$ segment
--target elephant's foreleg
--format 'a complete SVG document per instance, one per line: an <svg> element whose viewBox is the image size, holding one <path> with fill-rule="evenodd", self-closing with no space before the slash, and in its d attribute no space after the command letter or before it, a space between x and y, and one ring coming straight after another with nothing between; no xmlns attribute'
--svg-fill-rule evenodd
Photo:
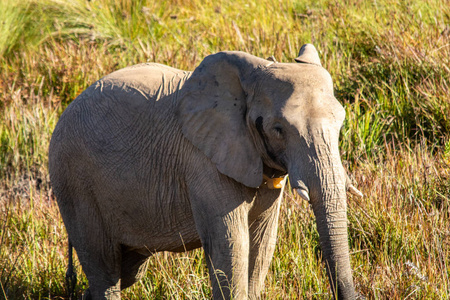
<svg viewBox="0 0 450 300"><path fill-rule="evenodd" d="M249 299L260 299L262 291L264 287L264 283L273 255L275 248L278 224L278 220L281 198L275 198L278 196L271 191L268 191L270 195L266 195L263 199L272 204L265 210L250 224L249 231L250 238L249 285ZM278 200L273 201L274 198Z"/></svg>
<svg viewBox="0 0 450 300"><path fill-rule="evenodd" d="M222 217L212 219L202 226L202 230L200 234L207 262L213 289L214 299L247 299L248 291L248 264L249 242L248 228L245 216L239 208L237 208Z"/></svg>
<svg viewBox="0 0 450 300"><path fill-rule="evenodd" d="M240 190L235 188L235 183L225 177L220 183L211 186L220 187L216 190L206 190L200 186L198 190L191 190L191 203L198 233L202 242L213 288L214 299L248 299L248 272L249 250L248 216L249 204L252 198L250 191L245 199L245 191ZM229 189L226 184L230 185Z"/></svg>

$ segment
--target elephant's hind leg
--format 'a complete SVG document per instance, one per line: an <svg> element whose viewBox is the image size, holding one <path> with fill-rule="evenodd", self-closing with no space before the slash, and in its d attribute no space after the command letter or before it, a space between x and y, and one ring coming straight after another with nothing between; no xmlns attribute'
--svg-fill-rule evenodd
<svg viewBox="0 0 450 300"><path fill-rule="evenodd" d="M121 282L120 273L120 250L116 250L121 247L107 246L108 242L102 241L104 248L100 248L98 244L93 246L91 243L92 248L87 249L81 247L81 251L77 251L78 256L89 283L89 289L85 291L86 299L99 299L118 300L121 298L120 291Z"/></svg>
<svg viewBox="0 0 450 300"><path fill-rule="evenodd" d="M120 247L115 247L108 241L104 240L97 244L90 244L88 249L81 246L77 252L80 261L89 283L89 289L85 291L86 299L99 299L118 300L121 298L120 291L121 282L120 273Z"/></svg>
<svg viewBox="0 0 450 300"><path fill-rule="evenodd" d="M63 216L70 239L76 251L84 272L89 282L89 288L85 293L84 299L120 299L120 273L121 253L120 245L115 242L110 236L105 228L104 222L96 205L96 198L86 189L83 191L77 188L76 196L72 197L65 195L64 199L65 201L61 211L64 212ZM71 213L74 211L78 213Z"/></svg>
<svg viewBox="0 0 450 300"><path fill-rule="evenodd" d="M144 276L148 266L148 256L144 255L132 250L127 249L127 247L123 246L122 247L121 275L121 284L120 288L122 290L129 287L139 280Z"/></svg>

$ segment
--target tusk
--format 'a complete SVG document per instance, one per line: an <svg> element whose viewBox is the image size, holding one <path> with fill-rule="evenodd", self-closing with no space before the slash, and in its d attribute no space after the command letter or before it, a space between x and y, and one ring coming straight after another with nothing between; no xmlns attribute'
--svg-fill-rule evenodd
<svg viewBox="0 0 450 300"><path fill-rule="evenodd" d="M306 190L298 188L296 189L295 190L302 199L308 202L310 202L310 199L308 194Z"/></svg>
<svg viewBox="0 0 450 300"><path fill-rule="evenodd" d="M350 184L348 187L348 191L352 194L360 198L363 198L364 197L363 193L358 190L354 185Z"/></svg>
<svg viewBox="0 0 450 300"><path fill-rule="evenodd" d="M346 175L347 179L346 183L347 191L356 196L360 198L362 198L364 197L363 193L358 190L351 182L352 182L347 173Z"/></svg>

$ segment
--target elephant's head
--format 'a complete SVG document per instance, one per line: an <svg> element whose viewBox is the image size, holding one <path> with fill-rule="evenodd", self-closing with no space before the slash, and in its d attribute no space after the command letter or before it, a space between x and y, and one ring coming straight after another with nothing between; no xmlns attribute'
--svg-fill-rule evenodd
<svg viewBox="0 0 450 300"><path fill-rule="evenodd" d="M347 234L347 213L346 190L351 187L341 161L338 145L339 133L345 117L345 110L334 96L331 76L321 65L315 47L305 44L296 60L301 63L275 63L240 52L222 52L206 57L183 87L180 97L179 115L184 135L216 164L220 172L249 187L257 188L263 183L263 175L270 176L279 173L288 173L291 185L304 199L311 202L316 218L324 260L327 268L333 292L341 298L347 299L355 297L349 258Z"/></svg>

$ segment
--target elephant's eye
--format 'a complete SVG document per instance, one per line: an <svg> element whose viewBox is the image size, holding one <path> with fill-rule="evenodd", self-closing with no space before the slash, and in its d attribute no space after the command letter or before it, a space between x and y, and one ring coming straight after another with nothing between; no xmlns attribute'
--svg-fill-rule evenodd
<svg viewBox="0 0 450 300"><path fill-rule="evenodd" d="M273 129L276 135L281 138L283 135L283 129L281 125L278 124L274 126Z"/></svg>

